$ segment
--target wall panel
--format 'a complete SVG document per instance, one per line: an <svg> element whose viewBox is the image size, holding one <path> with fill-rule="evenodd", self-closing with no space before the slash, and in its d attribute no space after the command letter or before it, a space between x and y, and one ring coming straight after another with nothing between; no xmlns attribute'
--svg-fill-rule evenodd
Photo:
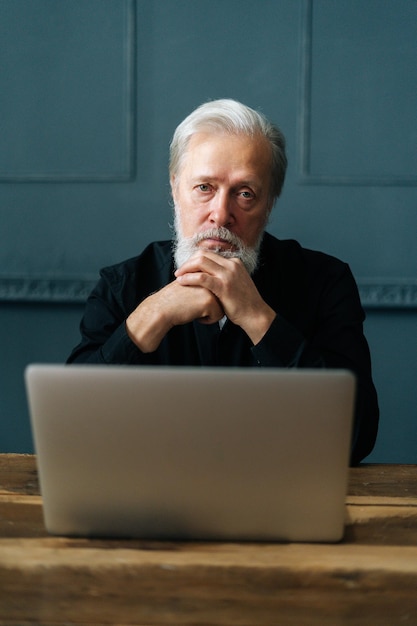
<svg viewBox="0 0 417 626"><path fill-rule="evenodd" d="M363 185L417 185L417 132L415 120L417 107L417 95L416 44L417 4L412 2L381 2L377 0L368 0L366 7L361 1L335 2L306 0L304 10L304 47L303 51L301 153L301 173L305 182L324 184Z"/></svg>
<svg viewBox="0 0 417 626"><path fill-rule="evenodd" d="M1 9L0 34L0 56L3 65L0 77L2 140L8 147L0 152L0 181L86 181L101 180L112 181L128 179L133 175L134 135L134 80L135 22L134 3L130 0L74 0L58 3L53 0L3 0Z"/></svg>

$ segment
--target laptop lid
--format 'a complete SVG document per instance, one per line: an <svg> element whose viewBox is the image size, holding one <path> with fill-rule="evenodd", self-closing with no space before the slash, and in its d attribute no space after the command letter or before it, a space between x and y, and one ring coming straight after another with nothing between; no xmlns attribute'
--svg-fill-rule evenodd
<svg viewBox="0 0 417 626"><path fill-rule="evenodd" d="M61 365L30 365L25 372L26 385L47 531L60 535L210 540L303 541L336 541L342 539L345 519L345 503L354 399L355 379L350 372L325 370L243 369Z"/></svg>

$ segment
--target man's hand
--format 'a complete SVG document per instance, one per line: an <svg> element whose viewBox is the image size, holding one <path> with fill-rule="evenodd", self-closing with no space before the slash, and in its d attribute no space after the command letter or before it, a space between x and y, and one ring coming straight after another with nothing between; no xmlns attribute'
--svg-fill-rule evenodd
<svg viewBox="0 0 417 626"><path fill-rule="evenodd" d="M155 351L164 337L172 327L196 320L206 324L211 324L217 322L224 316L224 312L218 299L211 291L200 286L184 286L178 281L174 281L147 298L131 313L126 322L126 329L129 336L142 352L146 353Z"/></svg>
<svg viewBox="0 0 417 626"><path fill-rule="evenodd" d="M240 326L247 333L254 345L258 343L268 330L276 314L262 298L250 276L241 261L235 258L225 258L209 250L202 249L194 255L180 268L175 273L179 285L201 287L211 292L218 300L227 317L235 324Z"/></svg>

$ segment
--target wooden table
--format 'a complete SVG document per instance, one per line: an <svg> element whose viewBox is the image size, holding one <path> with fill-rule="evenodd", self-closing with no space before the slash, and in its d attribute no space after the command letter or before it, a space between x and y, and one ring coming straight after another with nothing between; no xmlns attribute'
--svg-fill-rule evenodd
<svg viewBox="0 0 417 626"><path fill-rule="evenodd" d="M417 466L371 465L351 469L347 501L347 527L345 541L336 545L290 544L188 543L73 539L48 537L43 525L42 508L34 457L23 455L0 455L0 624L10 626L66 624L171 625L283 625L302 626L385 625L417 625Z"/></svg>

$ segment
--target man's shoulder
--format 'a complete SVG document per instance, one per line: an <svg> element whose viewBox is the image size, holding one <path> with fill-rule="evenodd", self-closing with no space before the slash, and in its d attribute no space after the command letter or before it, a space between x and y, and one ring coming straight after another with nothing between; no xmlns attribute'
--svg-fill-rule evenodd
<svg viewBox="0 0 417 626"><path fill-rule="evenodd" d="M156 271L161 270L172 263L172 242L168 240L163 241L158 241L148 244L140 254L122 261L105 267L101 269L101 275L119 275L135 273L145 269L148 271L155 269Z"/></svg>
<svg viewBox="0 0 417 626"><path fill-rule="evenodd" d="M146 294L157 290L169 282L172 278L173 265L172 258L172 241L158 241L151 243L138 255L112 265L102 268L100 273L101 280L109 286L115 295L117 293L119 298L124 299L132 297L139 298Z"/></svg>
<svg viewBox="0 0 417 626"><path fill-rule="evenodd" d="M297 241L293 239L279 239L269 233L265 233L263 244L263 251L267 259L276 258L277 262L295 263L310 266L322 266L324 265L338 267L345 267L346 263L333 255L317 250L304 247Z"/></svg>
<svg viewBox="0 0 417 626"><path fill-rule="evenodd" d="M277 288L278 296L277 305L289 319L294 319L298 316L299 312L318 305L318 301L327 294L332 293L347 296L357 303L358 297L354 279L348 264L336 257L320 251L304 247L298 242L294 240L280 240L272 236L267 236L264 241L262 265L260 267L258 281L261 286L266 285L266 290L269 294Z"/></svg>

